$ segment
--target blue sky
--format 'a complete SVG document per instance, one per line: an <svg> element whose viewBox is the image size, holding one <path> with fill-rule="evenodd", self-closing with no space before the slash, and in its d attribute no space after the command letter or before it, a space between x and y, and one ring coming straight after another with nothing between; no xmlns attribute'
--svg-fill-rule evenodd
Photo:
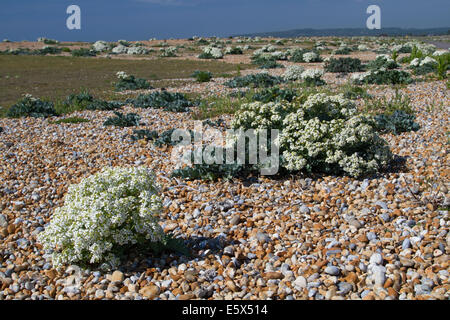
<svg viewBox="0 0 450 320"><path fill-rule="evenodd" d="M226 36L245 33L286 30L300 28L332 28L365 27L367 17L366 10L369 5L376 4L380 6L382 15L382 27L428 28L433 27L450 27L450 0L270 0L69 0L0 0L0 39L7 38L14 41L33 40L40 36L69 41L93 41L98 40L115 41L119 39L134 40L144 40L155 37L159 39L172 38L184 38L192 36ZM66 25L66 9L71 3L81 7L81 30L67 30Z"/></svg>

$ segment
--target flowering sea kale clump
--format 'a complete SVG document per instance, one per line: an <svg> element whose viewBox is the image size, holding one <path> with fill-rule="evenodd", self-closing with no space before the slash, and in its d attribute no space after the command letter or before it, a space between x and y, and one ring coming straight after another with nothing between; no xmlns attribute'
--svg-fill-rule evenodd
<svg viewBox="0 0 450 320"><path fill-rule="evenodd" d="M136 168L105 168L100 172L84 179L78 184L70 186L63 206L56 209L50 222L43 232L38 235L38 241L43 244L45 250L52 252L54 266L77 263L94 264L105 263L114 268L120 263L120 253L128 247L141 244L163 241L164 233L158 222L162 206L158 188L153 173L145 167Z"/></svg>
<svg viewBox="0 0 450 320"><path fill-rule="evenodd" d="M116 73L116 75L119 80L115 85L115 90L118 91L132 90L145 89L152 89L152 88L146 79L136 78L132 75L129 75L123 71L120 71Z"/></svg>
<svg viewBox="0 0 450 320"><path fill-rule="evenodd" d="M438 61L431 57L427 56L423 59L419 58L414 58L410 63L410 64L409 68L413 70L416 75L422 75L430 73L436 71L438 65Z"/></svg>
<svg viewBox="0 0 450 320"><path fill-rule="evenodd" d="M317 86L324 85L326 82L321 78L324 74L323 70L319 69L308 69L303 72L301 76L302 80L304 81L306 85L311 86Z"/></svg>
<svg viewBox="0 0 450 320"><path fill-rule="evenodd" d="M283 77L285 81L294 81L301 80L302 78L302 74L305 70L302 66L292 65L287 68L285 72L282 76Z"/></svg>
<svg viewBox="0 0 450 320"><path fill-rule="evenodd" d="M386 84L408 84L413 81L409 73L405 71L401 70L381 68L377 70L371 70L365 73L354 75L352 77L352 81L356 84L364 84L362 83L371 84L379 84L377 85Z"/></svg>
<svg viewBox="0 0 450 320"><path fill-rule="evenodd" d="M371 70L375 70L384 68L387 69L395 69L399 67L399 66L389 55L385 54L379 54L381 55L377 55L376 59L372 61L367 64L367 68Z"/></svg>
<svg viewBox="0 0 450 320"><path fill-rule="evenodd" d="M164 48L160 48L161 53L161 57L176 57L177 55L178 50L177 47L175 47L171 46L171 47Z"/></svg>
<svg viewBox="0 0 450 320"><path fill-rule="evenodd" d="M204 48L202 54L199 55L198 58L205 59L219 59L223 58L223 54L221 50L220 49L215 47L208 46Z"/></svg>
<svg viewBox="0 0 450 320"><path fill-rule="evenodd" d="M388 144L378 135L375 120L368 116L357 115L356 105L352 101L345 99L343 95L329 96L325 94L310 95L303 104L301 99L296 99L291 103L284 101L266 103L258 102L242 105L232 122L233 129L276 129L280 130L279 142L281 166L289 171L323 172L330 174L345 174L355 177L376 173L388 164L392 156Z"/></svg>
<svg viewBox="0 0 450 320"><path fill-rule="evenodd" d="M289 170L295 171L299 170L316 171L334 174L344 173L354 177L375 173L383 167L387 165L391 158L391 152L386 142L377 134L373 120L367 117L356 115L357 111L355 104L339 95L335 96L328 96L324 94L316 94L309 97L295 112L288 115L283 121L283 128L280 138L280 145L282 152L282 164Z"/></svg>

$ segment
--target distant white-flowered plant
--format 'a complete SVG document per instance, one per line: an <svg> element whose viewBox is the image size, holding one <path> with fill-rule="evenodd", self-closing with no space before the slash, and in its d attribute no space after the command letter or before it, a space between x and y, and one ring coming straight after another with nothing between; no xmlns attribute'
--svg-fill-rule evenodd
<svg viewBox="0 0 450 320"><path fill-rule="evenodd" d="M163 238L163 231L158 222L162 206L158 187L153 174L148 168L142 167L135 168L105 168L101 171L83 180L78 184L70 186L63 206L56 209L49 224L38 236L38 241L43 244L44 250L53 252L53 264L58 267L64 264L85 263L103 263L116 268L119 262L118 251L125 246L138 244L147 241L157 242Z"/></svg>
<svg viewBox="0 0 450 320"><path fill-rule="evenodd" d="M317 62L319 59L319 55L317 53L313 52L307 52L303 54L303 60L306 62Z"/></svg>
<svg viewBox="0 0 450 320"><path fill-rule="evenodd" d="M177 55L178 50L177 47L171 46L170 47L160 48L162 58L163 57L176 57Z"/></svg>
<svg viewBox="0 0 450 320"><path fill-rule="evenodd" d="M120 44L112 49L112 53L119 54L123 54L127 53L128 49L127 47L121 44Z"/></svg>
<svg viewBox="0 0 450 320"><path fill-rule="evenodd" d="M302 78L302 73L306 70L301 66L294 65L287 67L287 68L285 72L282 76L286 81L294 81L301 80Z"/></svg>
<svg viewBox="0 0 450 320"><path fill-rule="evenodd" d="M441 56L449 53L449 51L445 50L438 50L434 52L433 55L434 56Z"/></svg>
<svg viewBox="0 0 450 320"><path fill-rule="evenodd" d="M93 45L93 49L98 52L104 51L108 50L110 46L109 45L107 42L100 40L98 41L96 41Z"/></svg>
<svg viewBox="0 0 450 320"><path fill-rule="evenodd" d="M428 56L426 57L420 62L420 66L429 65L434 65L439 63L434 59Z"/></svg>
<svg viewBox="0 0 450 320"><path fill-rule="evenodd" d="M126 80L130 78L130 74L129 76L126 72L122 71L120 71L116 73L117 78L122 80Z"/></svg>
<svg viewBox="0 0 450 320"><path fill-rule="evenodd" d="M130 55L143 55L148 53L150 51L146 48L141 46L135 46L133 47L129 47L127 51L127 54Z"/></svg>
<svg viewBox="0 0 450 320"><path fill-rule="evenodd" d="M323 75L324 75L324 71L321 69L306 69L301 75L302 80L307 81L320 81Z"/></svg>
<svg viewBox="0 0 450 320"><path fill-rule="evenodd" d="M361 51L365 51L369 50L369 47L368 46L364 44L360 44L359 46L358 44L358 50Z"/></svg>
<svg viewBox="0 0 450 320"><path fill-rule="evenodd" d="M356 84L362 84L367 77L371 74L371 71L367 71L369 72L360 73L356 73L352 74L351 79L352 82Z"/></svg>
<svg viewBox="0 0 450 320"><path fill-rule="evenodd" d="M215 59L219 59L223 58L223 52L218 48L210 46L208 46L203 49L203 53L210 56Z"/></svg>

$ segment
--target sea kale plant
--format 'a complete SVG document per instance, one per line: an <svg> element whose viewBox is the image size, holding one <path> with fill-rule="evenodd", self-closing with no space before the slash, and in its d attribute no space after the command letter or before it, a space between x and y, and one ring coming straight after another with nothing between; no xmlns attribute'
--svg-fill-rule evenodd
<svg viewBox="0 0 450 320"><path fill-rule="evenodd" d="M324 66L325 71L329 72L338 73L344 73L359 72L364 70L364 66L361 64L361 60L356 58L340 58L336 59L334 58L330 58L325 64L325 68Z"/></svg>
<svg viewBox="0 0 450 320"><path fill-rule="evenodd" d="M118 91L134 90L145 89L152 89L152 88L146 79L136 78L132 75L127 75L124 71L120 71L116 73L117 77L119 80L115 85L115 90Z"/></svg>
<svg viewBox="0 0 450 320"><path fill-rule="evenodd" d="M143 94L139 95L136 99L128 99L127 102L132 104L136 107L141 108L161 108L166 111L177 112L189 112L191 108L195 103L187 98L184 94L180 93L173 93L165 91L160 92L154 92L147 94Z"/></svg>
<svg viewBox="0 0 450 320"><path fill-rule="evenodd" d="M367 64L367 68L370 70L376 70L384 68L385 69L395 69L399 67L399 66L390 56L385 54L381 54L376 57L376 59L372 61Z"/></svg>
<svg viewBox="0 0 450 320"><path fill-rule="evenodd" d="M285 81L297 81L302 79L302 73L306 70L301 66L293 65L288 67L282 76Z"/></svg>
<svg viewBox="0 0 450 320"><path fill-rule="evenodd" d="M122 253L130 247L165 241L164 233L158 222L162 207L159 189L154 174L146 167L124 168L118 168L105 168L99 172L82 180L79 184L70 186L62 207L56 208L49 224L38 236L38 240L48 252L52 252L53 264L58 267L67 264L103 264L107 268L115 268L119 265Z"/></svg>
<svg viewBox="0 0 450 320"><path fill-rule="evenodd" d="M321 78L324 74L323 70L321 69L307 69L302 73L301 77L304 82L307 86L319 86L324 85L327 83Z"/></svg>
<svg viewBox="0 0 450 320"><path fill-rule="evenodd" d="M209 82L212 78L213 76L211 72L207 71L202 71L196 70L192 75L196 80L198 82Z"/></svg>
<svg viewBox="0 0 450 320"><path fill-rule="evenodd" d="M40 100L39 98L36 98L29 94L27 94L15 104L10 107L7 112L5 116L12 118L26 117L45 118L58 115L56 111L52 102Z"/></svg>
<svg viewBox="0 0 450 320"><path fill-rule="evenodd" d="M233 88L250 87L248 86L259 87L271 87L284 81L281 77L272 76L265 72L262 72L257 74L252 74L244 76L238 76L228 81L223 85Z"/></svg>
<svg viewBox="0 0 450 320"><path fill-rule="evenodd" d="M223 52L218 48L210 46L208 46L204 48L202 53L198 56L198 58L203 59L222 59L223 57Z"/></svg>
<svg viewBox="0 0 450 320"><path fill-rule="evenodd" d="M339 174L343 173L356 177L375 173L387 165L391 158L391 153L388 145L377 133L373 119L358 114L355 104L339 95L335 96L328 96L324 94L316 94L308 97L305 103L300 105L298 109L283 119L283 128L280 139L280 147L282 151L282 163L290 171L304 170L308 172L316 171L331 174Z"/></svg>
<svg viewBox="0 0 450 320"><path fill-rule="evenodd" d="M365 73L353 75L351 80L356 84L364 84L362 83L371 84L379 84L377 85L386 84L408 84L413 81L409 73L405 71L393 69L391 70L383 68L376 70L371 70Z"/></svg>
<svg viewBox="0 0 450 320"><path fill-rule="evenodd" d="M115 117L110 117L102 124L105 126L110 126L112 125L122 127L130 127L139 125L140 117L140 116L134 113L129 113L125 115L119 112L114 111Z"/></svg>

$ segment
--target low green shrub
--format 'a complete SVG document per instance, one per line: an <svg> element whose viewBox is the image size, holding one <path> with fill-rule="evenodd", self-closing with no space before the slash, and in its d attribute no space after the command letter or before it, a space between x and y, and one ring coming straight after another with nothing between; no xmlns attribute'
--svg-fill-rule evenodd
<svg viewBox="0 0 450 320"><path fill-rule="evenodd" d="M196 70L192 75L196 80L198 82L209 82L212 78L212 73L208 71L202 71Z"/></svg>
<svg viewBox="0 0 450 320"><path fill-rule="evenodd" d="M364 70L364 66L361 64L361 60L356 58L342 58L334 59L336 58L332 58L326 62L324 67L325 71L329 72L338 73L344 73L359 72Z"/></svg>
<svg viewBox="0 0 450 320"><path fill-rule="evenodd" d="M53 124L75 124L89 122L89 120L84 118L76 117L68 117L70 118L66 118L55 121L51 121L48 123Z"/></svg>
<svg viewBox="0 0 450 320"><path fill-rule="evenodd" d="M367 64L367 68L371 70L376 70L384 68L385 69L395 69L399 67L399 65L392 59L389 56L385 55L378 55L375 60L371 61Z"/></svg>
<svg viewBox="0 0 450 320"><path fill-rule="evenodd" d="M147 94L143 95L139 95L136 99L128 99L127 102L132 104L136 107L141 108L161 108L166 111L177 112L189 112L191 107L195 104L191 101L183 94L179 93L173 93L165 91L161 92L154 92Z"/></svg>
<svg viewBox="0 0 450 320"><path fill-rule="evenodd" d="M94 50L83 48L79 48L81 49L75 49L71 51L72 56L77 57L87 57L96 56L96 52Z"/></svg>
<svg viewBox="0 0 450 320"><path fill-rule="evenodd" d="M117 77L119 80L115 85L115 90L118 91L134 90L145 89L153 89L147 80L139 78L135 78L133 75L129 75L122 71L118 72L117 73Z"/></svg>
<svg viewBox="0 0 450 320"><path fill-rule="evenodd" d="M129 113L125 115L119 112L114 111L115 117L110 117L102 124L105 126L110 126L112 125L122 127L124 127L139 126L140 116L134 113Z"/></svg>
<svg viewBox="0 0 450 320"><path fill-rule="evenodd" d="M357 75L352 78L355 84L360 84L364 83L371 84L379 84L377 85L386 84L408 84L413 82L410 74L407 71L392 69L393 70L381 69L379 70L372 70L363 74Z"/></svg>
<svg viewBox="0 0 450 320"><path fill-rule="evenodd" d="M402 110L397 110L390 114L380 114L375 116L376 126L377 130L382 133L388 133L399 134L403 132L415 131L419 130L420 126L415 121L415 115L406 112Z"/></svg>
<svg viewBox="0 0 450 320"><path fill-rule="evenodd" d="M253 94L251 98L254 101L259 101L264 103L282 101L284 100L290 102L298 95L296 91L291 89L282 89L277 86L271 88L263 89Z"/></svg>
<svg viewBox="0 0 450 320"><path fill-rule="evenodd" d="M284 66L280 64L279 64L275 58L271 57L258 56L254 56L253 58L252 56L252 63L256 65L260 69L268 69L281 68Z"/></svg>
<svg viewBox="0 0 450 320"><path fill-rule="evenodd" d="M352 51L352 49L348 47L342 47L337 49L332 53L339 55L347 55L351 53Z"/></svg>
<svg viewBox="0 0 450 320"><path fill-rule="evenodd" d="M280 77L272 76L267 73L263 72L264 73L252 74L244 76L236 77L226 82L224 85L231 88L248 87L270 87L283 82L283 79Z"/></svg>
<svg viewBox="0 0 450 320"><path fill-rule="evenodd" d="M40 100L39 98L36 98L31 95L27 94L15 104L11 106L8 110L6 114L7 117L16 118L23 117L27 117L44 118L58 115L56 111L52 102Z"/></svg>

